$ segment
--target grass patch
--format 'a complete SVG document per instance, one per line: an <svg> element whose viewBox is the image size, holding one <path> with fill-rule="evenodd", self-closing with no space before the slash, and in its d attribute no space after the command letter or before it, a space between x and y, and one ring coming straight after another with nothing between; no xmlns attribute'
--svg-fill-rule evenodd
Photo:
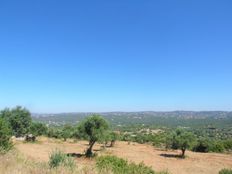
<svg viewBox="0 0 232 174"><path fill-rule="evenodd" d="M52 152L49 158L49 164L50 168L56 168L60 166L68 167L69 168L73 170L75 167L75 162L72 157L70 157L65 154L59 150L56 150Z"/></svg>
<svg viewBox="0 0 232 174"><path fill-rule="evenodd" d="M72 162L74 162L71 158L66 158L65 163L65 165L59 165L58 167L52 168L50 167L49 163L45 162L37 162L27 158L20 153L16 150L14 149L4 154L0 155L0 159L1 163L0 164L0 174L50 174L83 174L82 168L78 170L78 169L75 163ZM86 169L86 171L93 171L93 169Z"/></svg>

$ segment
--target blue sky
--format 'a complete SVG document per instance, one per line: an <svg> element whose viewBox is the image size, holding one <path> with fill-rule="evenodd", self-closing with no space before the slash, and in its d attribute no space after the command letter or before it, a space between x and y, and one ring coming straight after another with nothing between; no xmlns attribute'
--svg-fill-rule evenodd
<svg viewBox="0 0 232 174"><path fill-rule="evenodd" d="M1 0L0 5L0 109L17 105L25 106L33 112L53 112L112 111L131 111L150 110L159 111L182 110L232 110L232 0L189 0L149 0L145 1L129 0L123 0L111 1L107 0L91 1L64 1L57 0L21 1Z"/></svg>

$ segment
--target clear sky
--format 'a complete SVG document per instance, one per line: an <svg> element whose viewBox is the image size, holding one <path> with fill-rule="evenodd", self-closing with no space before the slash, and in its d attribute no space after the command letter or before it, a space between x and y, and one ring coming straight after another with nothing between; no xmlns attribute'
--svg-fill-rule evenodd
<svg viewBox="0 0 232 174"><path fill-rule="evenodd" d="M34 1L14 0L0 0L0 109L17 105L25 106L33 112L64 112L101 111L131 111L150 110L159 111L182 110L232 110L232 0L226 0L121 0L111 1L107 0L89 1L40 0Z"/></svg>

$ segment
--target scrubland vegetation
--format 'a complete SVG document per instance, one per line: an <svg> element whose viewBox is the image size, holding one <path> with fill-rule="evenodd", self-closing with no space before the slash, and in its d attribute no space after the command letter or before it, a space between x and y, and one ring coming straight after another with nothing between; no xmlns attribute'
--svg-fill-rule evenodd
<svg viewBox="0 0 232 174"><path fill-rule="evenodd" d="M165 127L153 128L149 125L128 125L128 128L122 127L120 128L112 126L111 122L108 121L99 115L92 115L83 119L77 124L66 124L58 126L50 125L46 125L45 123L32 120L30 112L26 109L21 107L17 107L12 109L6 109L0 112L0 149L1 153L0 157L1 161L0 168L3 173L77 173L102 173L125 174L153 174L157 173L150 167L143 163L137 164L115 156L109 155L98 156L98 153L93 152L93 148L96 143L101 144L103 148L102 149L113 147L116 141L125 141L129 144L135 142L142 144L149 144L161 149L171 149L175 150L179 149L181 153L172 157L184 159L186 150L190 150L196 152L202 152L206 153L210 152L225 153L230 153L232 150L232 139L223 137L219 138L217 136L213 137L209 134L205 134L205 132L199 133L199 130L190 128L182 127L175 128L169 127ZM48 162L44 163L33 161L31 161L24 157L14 148L11 137L13 136L17 138L22 137L29 137L46 136L50 138L60 139L61 141L65 142L69 139L76 141L84 140L89 142L84 153L79 155L88 158L92 158L96 164L83 168L79 168L75 160L75 155L73 156L68 155L57 149L51 152ZM231 173L231 169L224 169L219 172L219 174L227 174ZM32 139L33 140L36 144L36 139ZM164 174L169 172L160 172Z"/></svg>
<svg viewBox="0 0 232 174"><path fill-rule="evenodd" d="M228 169L223 169L218 173L221 174L232 174L232 170Z"/></svg>
<svg viewBox="0 0 232 174"><path fill-rule="evenodd" d="M18 152L14 150L12 150L7 153L0 156L0 162L1 160L0 167L0 173L3 174L59 174L71 174L75 173L80 174L91 173L95 173L93 172L87 172L90 171L96 170L92 168L91 167L91 166L81 169L79 169L72 159L70 159L62 154L53 154L53 156L51 156L51 160L48 163L44 162L36 162L29 159L25 157L21 154Z"/></svg>

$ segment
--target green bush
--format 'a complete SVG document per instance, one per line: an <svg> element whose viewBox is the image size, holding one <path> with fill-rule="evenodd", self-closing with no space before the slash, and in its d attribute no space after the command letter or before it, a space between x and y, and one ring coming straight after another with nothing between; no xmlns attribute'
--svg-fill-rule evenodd
<svg viewBox="0 0 232 174"><path fill-rule="evenodd" d="M218 141L214 141L216 142L211 142L211 145L209 147L209 151L211 152L215 152L220 153L224 152L225 149L222 142Z"/></svg>
<svg viewBox="0 0 232 174"><path fill-rule="evenodd" d="M226 150L232 150L232 139L228 140L223 141L223 145Z"/></svg>
<svg viewBox="0 0 232 174"><path fill-rule="evenodd" d="M212 152L221 153L225 151L226 150L231 150L232 148L232 140L223 140L225 141L218 140L202 139L200 139L196 145L195 147L194 145L193 151L200 152Z"/></svg>
<svg viewBox="0 0 232 174"><path fill-rule="evenodd" d="M155 172L150 168L152 167L148 167L146 166L142 163L138 164L138 165L134 163L132 163L128 165L128 173L133 174L155 174Z"/></svg>
<svg viewBox="0 0 232 174"><path fill-rule="evenodd" d="M37 122L32 122L30 129L30 133L31 133L36 136L46 135L47 133L47 129L48 129L45 124Z"/></svg>
<svg viewBox="0 0 232 174"><path fill-rule="evenodd" d="M209 152L210 146L210 141L205 139L202 139L198 140L196 145L193 147L193 151L198 152L204 152L205 153Z"/></svg>
<svg viewBox="0 0 232 174"><path fill-rule="evenodd" d="M12 146L12 144L10 140L11 136L11 130L8 125L8 124L4 119L0 117L0 152L4 152L10 150Z"/></svg>
<svg viewBox="0 0 232 174"><path fill-rule="evenodd" d="M47 131L47 136L50 138L55 138L59 139L62 138L62 130L60 128L54 127L49 127Z"/></svg>
<svg viewBox="0 0 232 174"><path fill-rule="evenodd" d="M218 173L221 174L232 174L232 170L230 169L223 169Z"/></svg>
<svg viewBox="0 0 232 174"><path fill-rule="evenodd" d="M146 166L142 163L138 164L138 165L134 163L129 163L125 160L121 158L119 158L115 156L100 156L102 157L98 157L96 161L96 165L100 173L108 172L110 171L114 174L155 174L155 173L151 168Z"/></svg>
<svg viewBox="0 0 232 174"><path fill-rule="evenodd" d="M54 150L50 156L49 161L49 165L51 168L55 168L60 166L62 165L66 167L68 167L72 169L75 167L75 163L73 159L62 152L58 150L55 150L55 152Z"/></svg>

